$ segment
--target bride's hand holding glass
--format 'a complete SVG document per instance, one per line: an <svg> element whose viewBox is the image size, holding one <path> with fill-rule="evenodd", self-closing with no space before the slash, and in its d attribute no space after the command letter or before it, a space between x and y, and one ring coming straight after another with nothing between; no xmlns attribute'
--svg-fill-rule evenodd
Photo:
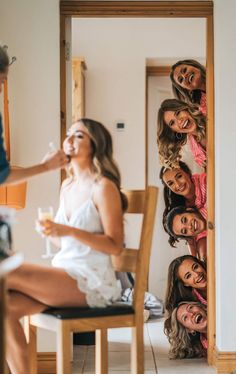
<svg viewBox="0 0 236 374"><path fill-rule="evenodd" d="M52 221L53 219L53 209L50 205L50 207L41 208L40 206L38 209L38 219L36 222L36 231L38 231L43 237L46 235L45 228L46 223ZM52 250L51 252L51 247L49 238L46 238L46 252L41 256L44 258L48 258L53 257Z"/></svg>
<svg viewBox="0 0 236 374"><path fill-rule="evenodd" d="M71 235L72 227L69 226L56 223L48 219L47 219L43 221L39 221L39 222L43 229L42 228L42 232L45 236L56 237L60 237L69 236Z"/></svg>

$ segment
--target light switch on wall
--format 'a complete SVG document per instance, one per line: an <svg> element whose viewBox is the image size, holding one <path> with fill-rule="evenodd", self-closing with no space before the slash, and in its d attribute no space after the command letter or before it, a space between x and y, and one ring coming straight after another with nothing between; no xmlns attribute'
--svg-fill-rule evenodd
<svg viewBox="0 0 236 374"><path fill-rule="evenodd" d="M121 122L117 122L116 125L116 130L119 131L124 131L125 129L125 123L120 121Z"/></svg>

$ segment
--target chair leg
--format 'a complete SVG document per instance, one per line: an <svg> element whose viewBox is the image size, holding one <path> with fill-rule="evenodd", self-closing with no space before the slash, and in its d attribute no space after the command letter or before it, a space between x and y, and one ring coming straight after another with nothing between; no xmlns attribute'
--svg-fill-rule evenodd
<svg viewBox="0 0 236 374"><path fill-rule="evenodd" d="M143 328L143 324L140 324L135 327L132 328L132 335L131 356L131 374L144 374L144 347Z"/></svg>
<svg viewBox="0 0 236 374"><path fill-rule="evenodd" d="M66 325L66 321L58 321L57 336L57 374L70 374L71 372L71 357L70 353L71 345L70 334L70 330L68 326Z"/></svg>
<svg viewBox="0 0 236 374"><path fill-rule="evenodd" d="M107 329L104 329L100 330L96 330L96 343L95 362L95 373L98 374L108 374L108 348L107 333Z"/></svg>
<svg viewBox="0 0 236 374"><path fill-rule="evenodd" d="M26 338L28 345L28 353L30 362L30 373L33 374L37 374L37 329L36 327L31 325L30 322L30 318L31 317L27 316L25 317L24 318L24 333L25 331Z"/></svg>

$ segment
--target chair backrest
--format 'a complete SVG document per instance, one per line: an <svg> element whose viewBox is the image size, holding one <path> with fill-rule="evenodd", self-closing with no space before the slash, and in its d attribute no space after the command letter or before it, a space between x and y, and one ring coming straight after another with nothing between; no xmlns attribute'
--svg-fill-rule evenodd
<svg viewBox="0 0 236 374"><path fill-rule="evenodd" d="M112 260L115 270L123 272L131 272L136 274L135 279L134 296L133 305L136 312L142 312L142 310L144 299L144 293L147 288L147 282L151 249L153 231L155 219L158 191L158 187L148 186L146 190L123 191L128 199L128 206L127 213L136 214L143 214L143 218L139 248L135 249L124 249L120 256L112 256Z"/></svg>

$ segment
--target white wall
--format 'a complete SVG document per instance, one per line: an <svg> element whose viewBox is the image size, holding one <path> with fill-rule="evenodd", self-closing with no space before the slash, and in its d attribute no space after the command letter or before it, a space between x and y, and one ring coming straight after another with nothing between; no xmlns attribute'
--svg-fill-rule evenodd
<svg viewBox="0 0 236 374"><path fill-rule="evenodd" d="M215 138L216 160L216 261L216 291L217 312L216 319L217 323L216 334L216 340L218 349L222 351L236 351L236 323L235 319L236 303L235 293L236 277L235 265L236 261L235 211L236 206L235 201L235 186L236 178L235 155L235 141L236 137L235 114L235 99L234 88L236 85L236 75L235 71L236 61L235 45L236 39L235 17L236 11L236 2L233 0L214 0L215 51Z"/></svg>
<svg viewBox="0 0 236 374"><path fill-rule="evenodd" d="M58 147L60 138L59 65L59 0L30 0L10 0L1 0L0 11L0 41L9 46L9 54L16 56L18 60L10 67L9 80L9 95L12 163L17 165L28 166L40 161L48 149L48 144L52 139ZM34 229L37 212L37 207L51 204L56 208L58 200L59 184L59 172L52 173L32 179L28 184L26 209L17 214L17 223L14 230L14 243L15 249L22 251L25 255L26 260L46 264L45 260L41 260L41 255L44 250L44 242ZM41 344L41 350L50 350L50 340L44 334L44 340Z"/></svg>
<svg viewBox="0 0 236 374"><path fill-rule="evenodd" d="M84 57L87 65L86 78L86 116L100 120L111 130L115 147L115 155L120 167L124 188L143 188L145 183L145 70L147 59L149 64L154 61L159 64L170 64L184 58L195 58L204 62L205 50L205 20L201 19L74 19L72 23L72 56L77 57ZM149 291L164 299L168 266L172 259L188 252L186 246L181 243L177 249L172 249L169 245L161 224L164 206L162 190L162 186L158 178L160 169L156 143L156 124L157 112L160 102L157 93L159 84L171 92L170 84L154 78L149 84L148 126L149 130L149 183L160 187L160 191L150 267ZM135 236L138 230L133 230L129 224L127 234L129 245L134 245ZM125 131L119 132L115 130L115 123L120 120L124 121L126 125Z"/></svg>

